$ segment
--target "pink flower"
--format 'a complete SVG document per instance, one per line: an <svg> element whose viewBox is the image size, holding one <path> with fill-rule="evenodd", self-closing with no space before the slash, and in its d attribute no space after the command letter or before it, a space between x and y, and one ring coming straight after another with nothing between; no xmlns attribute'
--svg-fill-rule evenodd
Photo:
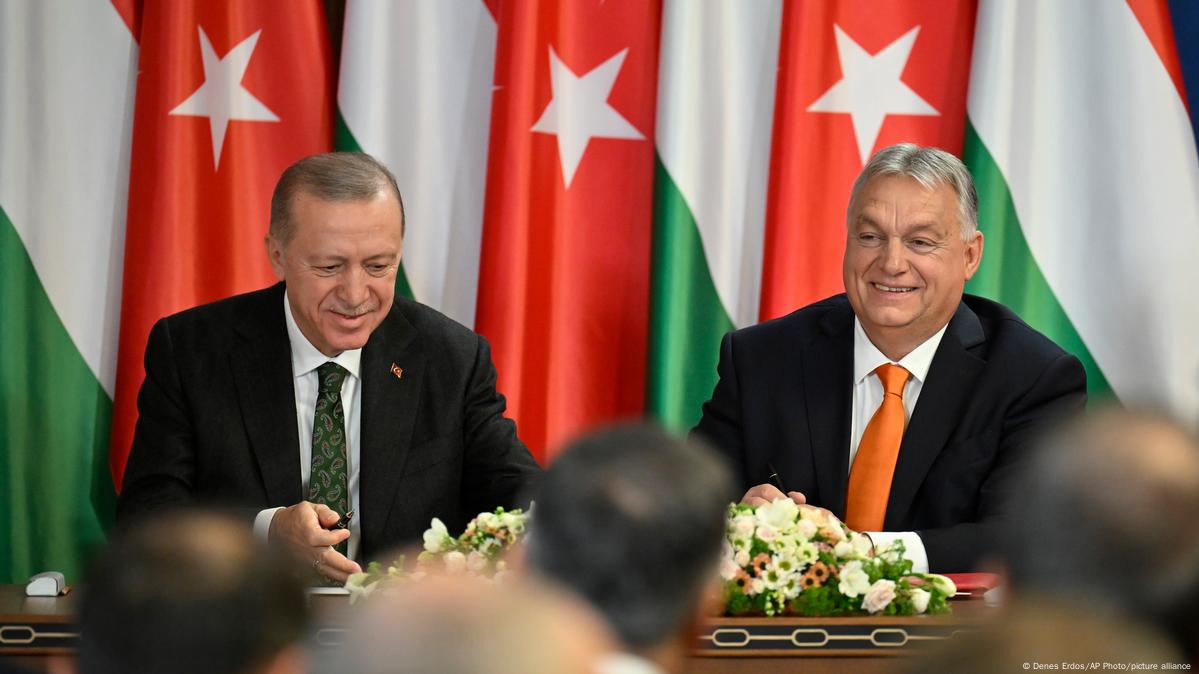
<svg viewBox="0 0 1199 674"><path fill-rule="evenodd" d="M870 586L862 601L862 608L871 613L878 613L882 611L895 599L896 595L895 589L896 585L895 581L880 579Z"/></svg>

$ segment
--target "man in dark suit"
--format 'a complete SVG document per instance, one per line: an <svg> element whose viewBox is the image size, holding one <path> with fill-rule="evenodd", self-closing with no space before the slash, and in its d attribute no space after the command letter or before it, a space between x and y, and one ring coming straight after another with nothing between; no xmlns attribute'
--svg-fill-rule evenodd
<svg viewBox="0 0 1199 674"><path fill-rule="evenodd" d="M1079 362L999 304L962 293L981 260L984 236L977 230L977 196L970 174L958 158L937 149L904 144L883 149L871 159L852 187L843 270L846 293L818 302L789 315L725 335L721 348L718 383L695 431L724 452L737 474L746 502L759 503L788 495L800 503L825 508L879 543L902 541L917 570L969 571L990 548L1013 473L1025 458L1031 439L1056 419L1085 407L1085 372Z"/></svg>
<svg viewBox="0 0 1199 674"><path fill-rule="evenodd" d="M281 284L202 306L160 320L149 334L134 442L118 503L118 519L126 521L165 507L201 503L240 511L260 536L282 544L322 575L338 582L361 568L352 559L369 559L389 547L417 539L434 516L459 529L477 512L512 505L541 470L516 436L514 423L504 417L505 401L495 388L496 375L486 340L432 309L394 295L404 227L401 195L389 171L366 154L336 153L305 158L285 171L274 192L266 251Z"/></svg>

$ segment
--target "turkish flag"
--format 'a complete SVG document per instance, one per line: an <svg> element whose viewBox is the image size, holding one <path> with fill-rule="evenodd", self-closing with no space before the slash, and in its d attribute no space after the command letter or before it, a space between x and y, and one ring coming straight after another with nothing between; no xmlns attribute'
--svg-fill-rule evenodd
<svg viewBox="0 0 1199 674"><path fill-rule="evenodd" d="M886 3L869 0L788 1L784 6L769 189L760 318L771 319L843 290L841 264L846 237L845 218L852 183L872 153L900 141L939 147L960 156L964 140L965 107L976 7L973 0L898 0Z"/></svg>
<svg viewBox="0 0 1199 674"><path fill-rule="evenodd" d="M495 3L498 36L476 329L491 341L501 391L506 394L521 437L539 460L545 461L563 440L598 423L643 414L654 159L653 134L656 96L660 6L653 2L624 2L500 0Z"/></svg>
<svg viewBox="0 0 1199 674"><path fill-rule="evenodd" d="M266 286L274 281L262 242L268 228L270 199L276 180L287 166L305 156L332 148L332 68L322 3L318 0L233 0L214 2L176 0L144 5L141 16L139 70L134 122L116 390L110 460L115 485L119 490L136 420L136 395L144 376L142 360L149 330L157 319L195 305Z"/></svg>

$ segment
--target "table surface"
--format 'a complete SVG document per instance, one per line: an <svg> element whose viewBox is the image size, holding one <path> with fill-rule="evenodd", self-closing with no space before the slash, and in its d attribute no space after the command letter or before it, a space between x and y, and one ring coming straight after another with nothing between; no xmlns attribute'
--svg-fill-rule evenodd
<svg viewBox="0 0 1199 674"><path fill-rule="evenodd" d="M697 636L687 672L701 673L711 672L770 671L775 674L793 671L814 674L825 671L844 671L848 665L856 672L883 672L895 669L895 657L920 653L925 647L976 629L995 617L998 610L977 599L953 600L951 615L899 617L856 616L843 618L761 617L749 618L715 617L705 622ZM0 656L20 656L27 667L31 657L71 654L79 636L70 623L77 594L54 598L25 597L22 585L0 585ZM312 596L317 618L316 643L332 646L338 644L344 634L344 612L350 610L344 596Z"/></svg>

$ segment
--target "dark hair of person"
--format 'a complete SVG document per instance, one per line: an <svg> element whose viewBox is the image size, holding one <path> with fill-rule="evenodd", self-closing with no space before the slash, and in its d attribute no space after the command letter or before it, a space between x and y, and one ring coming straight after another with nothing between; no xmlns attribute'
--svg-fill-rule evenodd
<svg viewBox="0 0 1199 674"><path fill-rule="evenodd" d="M528 560L533 570L582 596L601 613L623 643L634 650L662 642L682 630L693 615L707 581L715 577L724 532L727 497L733 490L727 468L711 450L694 442L686 442L648 425L630 425L602 431L575 441L554 461L538 488L530 526Z"/></svg>
<svg viewBox="0 0 1199 674"><path fill-rule="evenodd" d="M114 674L132 672L170 672L178 674L245 673L262 667L285 648L303 638L308 625L308 610L301 581L279 552L255 541L246 524L211 515L179 510L164 517L142 521L138 527L122 531L92 565L77 618L82 634L77 659L81 674Z"/></svg>

